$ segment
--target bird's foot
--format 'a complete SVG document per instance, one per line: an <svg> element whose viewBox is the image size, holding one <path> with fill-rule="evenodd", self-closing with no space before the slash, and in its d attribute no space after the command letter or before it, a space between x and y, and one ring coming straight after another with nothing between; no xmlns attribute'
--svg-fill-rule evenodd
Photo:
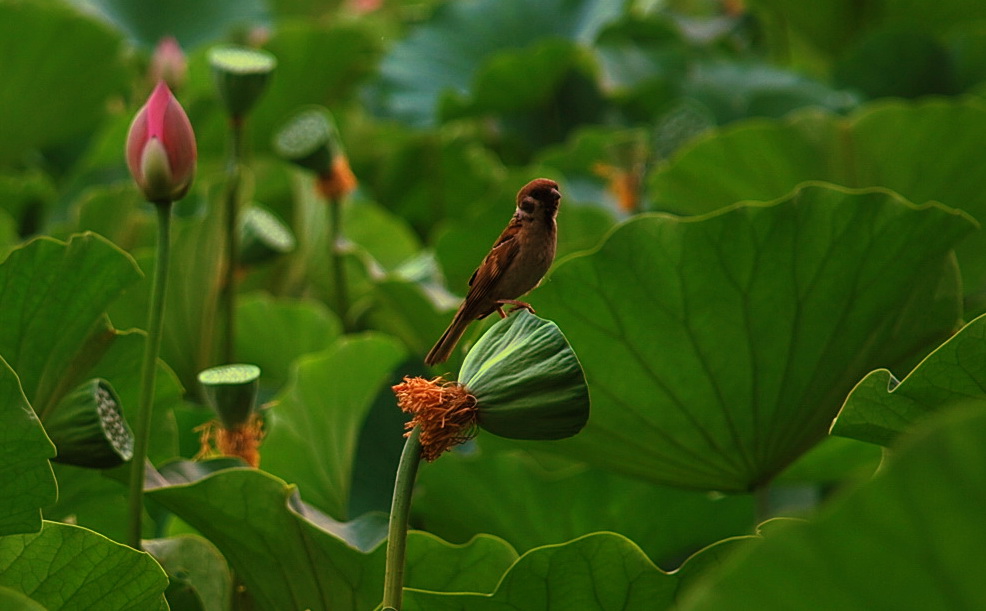
<svg viewBox="0 0 986 611"><path fill-rule="evenodd" d="M532 314L536 314L535 309L528 303L516 300L497 300L497 310L502 318L506 318L507 315L521 309L526 309ZM504 313L502 306L504 305L510 305L514 306L508 313Z"/></svg>

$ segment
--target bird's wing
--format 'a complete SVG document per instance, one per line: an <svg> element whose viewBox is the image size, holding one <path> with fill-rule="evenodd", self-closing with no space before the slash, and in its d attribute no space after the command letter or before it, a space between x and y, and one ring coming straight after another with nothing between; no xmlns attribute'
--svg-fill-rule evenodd
<svg viewBox="0 0 986 611"><path fill-rule="evenodd" d="M520 246L515 236L520 224L519 220L513 219L497 240L492 249L483 262L475 271L469 281L470 288L467 294L465 307L473 311L474 316L479 317L487 315L495 309L495 305L491 302L496 299L494 290L503 274L509 267L519 251Z"/></svg>

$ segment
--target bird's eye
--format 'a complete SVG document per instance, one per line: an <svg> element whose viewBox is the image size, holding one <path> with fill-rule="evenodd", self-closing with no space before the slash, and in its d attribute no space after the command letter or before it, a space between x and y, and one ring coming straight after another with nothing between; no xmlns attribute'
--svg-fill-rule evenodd
<svg viewBox="0 0 986 611"><path fill-rule="evenodd" d="M536 207L536 202L533 197L527 196L529 197L524 197L521 201L520 206L523 211L527 213L533 213Z"/></svg>

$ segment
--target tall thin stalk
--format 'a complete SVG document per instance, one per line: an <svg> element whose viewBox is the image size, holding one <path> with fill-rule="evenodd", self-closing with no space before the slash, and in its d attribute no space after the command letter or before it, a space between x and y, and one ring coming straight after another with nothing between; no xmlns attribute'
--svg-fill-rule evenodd
<svg viewBox="0 0 986 611"><path fill-rule="evenodd" d="M421 458L420 427L416 426L408 437L401 456L396 476L389 522L384 593L382 605L384 611L392 610L399 611L402 603L408 521L413 488Z"/></svg>
<svg viewBox="0 0 986 611"><path fill-rule="evenodd" d="M156 202L158 232L155 263L147 329L147 335L141 370L141 383L136 425L134 454L132 459L129 482L128 533L128 543L135 549L141 549L142 516L143 512L143 490L146 460L150 438L150 429L155 389L155 380L157 360L160 349L170 256L170 231L172 202Z"/></svg>
<svg viewBox="0 0 986 611"><path fill-rule="evenodd" d="M224 363L235 363L235 318L236 296L236 273L240 247L238 230L243 157L243 145L244 133L242 117L235 117L230 120L231 145L226 167L226 192L224 216L226 237L225 270L221 306L223 310L224 330L221 356Z"/></svg>
<svg viewBox="0 0 986 611"><path fill-rule="evenodd" d="M330 211L329 226L329 246L335 291L335 307L338 314L343 323L343 327L348 330L347 315L349 305L347 281L345 269L345 261L341 247L342 223L342 199L337 197L331 197L328 202Z"/></svg>

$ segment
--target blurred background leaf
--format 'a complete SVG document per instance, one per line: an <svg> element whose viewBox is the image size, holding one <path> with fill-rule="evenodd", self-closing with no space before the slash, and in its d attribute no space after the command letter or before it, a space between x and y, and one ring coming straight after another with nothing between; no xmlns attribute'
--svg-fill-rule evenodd
<svg viewBox="0 0 986 611"><path fill-rule="evenodd" d="M69 0L75 5L102 18L126 34L133 42L149 48L154 47L164 36L175 36L182 46L191 48L236 32L246 32L251 28L268 27L271 21L266 0L221 0L203 5L193 0L165 0L149 5L138 0Z"/></svg>
<svg viewBox="0 0 986 611"><path fill-rule="evenodd" d="M392 370L403 356L400 346L390 338L378 334L342 338L322 352L302 358L293 368L290 382L276 398L269 417L269 433L262 448L262 465L269 472L303 488L305 499L337 519L346 519L351 482L359 431L377 393L383 384L391 380Z"/></svg>
<svg viewBox="0 0 986 611"><path fill-rule="evenodd" d="M5 118L0 133L0 163L28 158L31 150L64 143L72 138L84 138L96 128L114 100L119 106L119 98L126 89L127 72L124 64L120 37L109 28L58 2L40 2L0 1L0 55L5 59L0 65L0 80L6 84L0 94L0 104ZM70 100L70 111L66 112L66 100Z"/></svg>

